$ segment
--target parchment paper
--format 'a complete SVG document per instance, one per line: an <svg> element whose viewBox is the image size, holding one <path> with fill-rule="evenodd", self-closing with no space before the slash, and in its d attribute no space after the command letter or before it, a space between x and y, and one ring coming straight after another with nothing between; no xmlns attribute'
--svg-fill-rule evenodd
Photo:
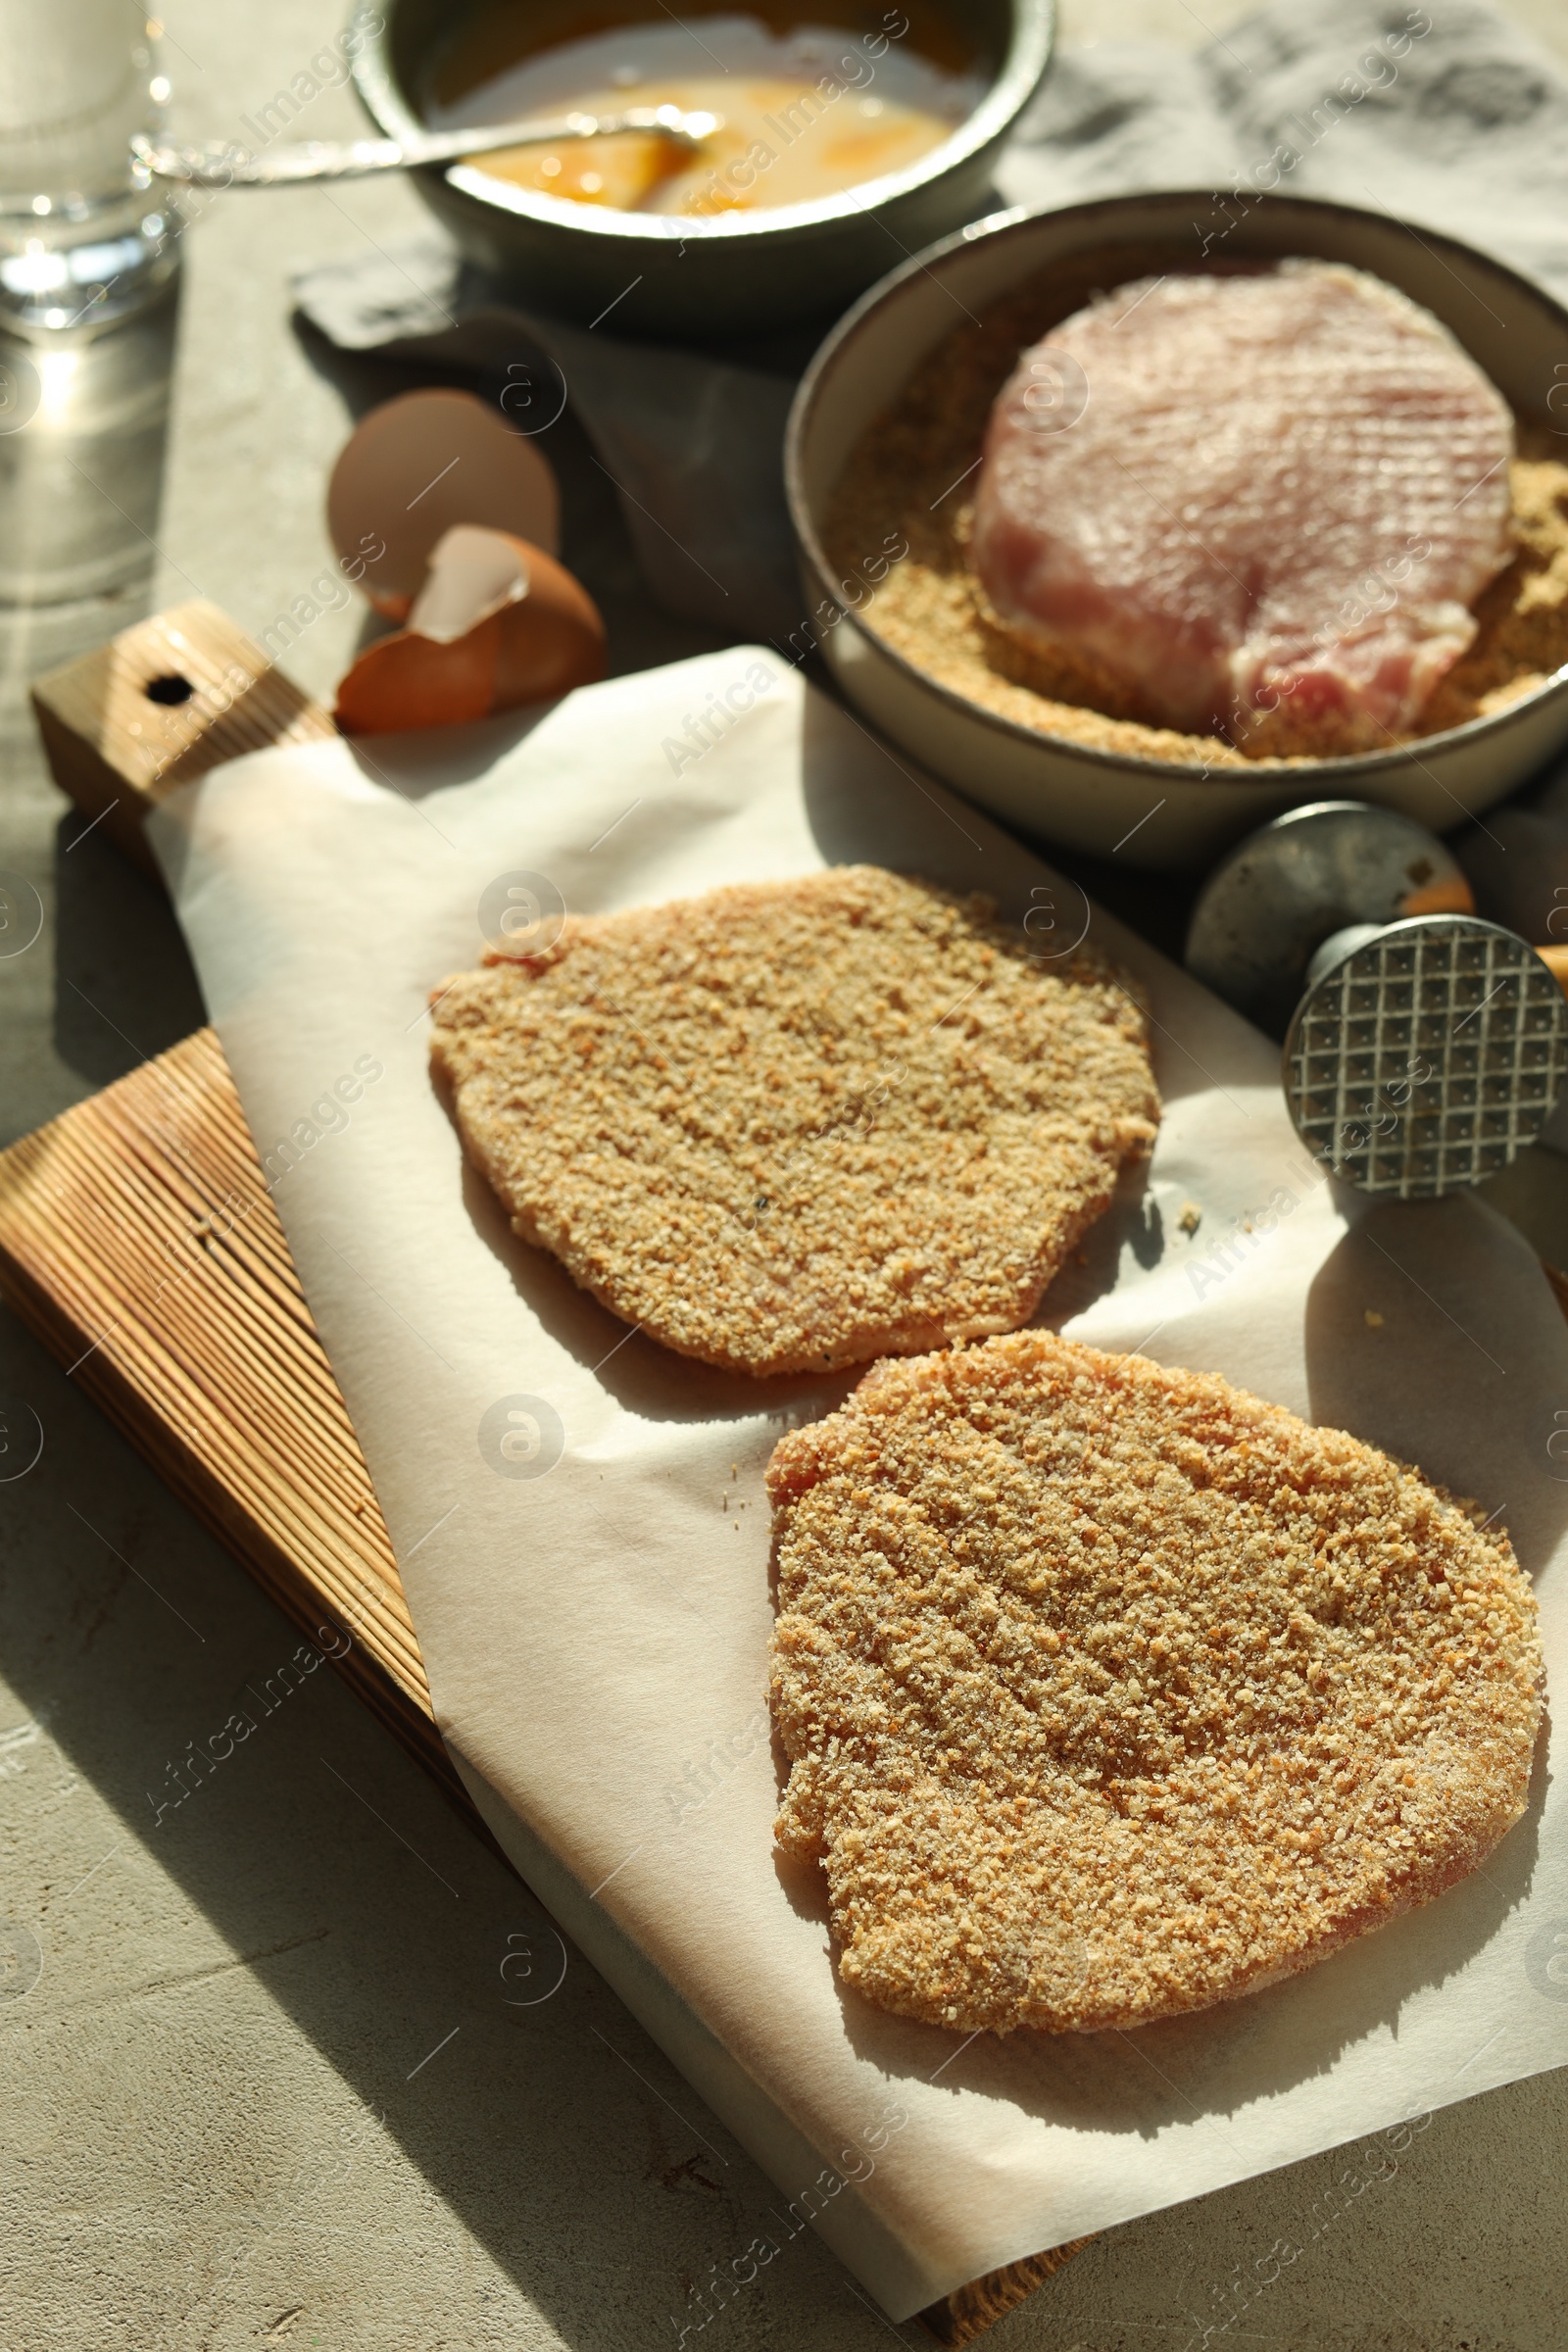
<svg viewBox="0 0 1568 2352"><path fill-rule="evenodd" d="M743 648L590 689L545 715L432 741L331 742L252 755L172 798L155 833L312 1308L353 1416L396 1547L444 1735L496 1832L541 1895L779 2185L773 2241L810 2217L895 2319L994 2266L1567 2060L1568 1879L1561 1790L1543 1766L1532 1809L1482 1874L1294 1982L1212 2012L1131 2034L970 2039L880 2014L838 1984L816 1873L776 1862L769 1835L779 1772L762 1725L769 1614L763 1466L781 1430L839 1401L852 1380L748 1382L674 1358L599 1308L547 1257L512 1238L428 1079L426 990L477 958L485 888L519 869L548 877L571 909L591 911L862 858L993 894L1047 946L1070 946L1090 914L1079 894L973 810L899 761L768 654ZM1553 1684L1568 1675L1568 1466L1547 1446L1568 1424L1568 1333L1526 1244L1475 1200L1372 1208L1319 1181L1293 1143L1268 1043L1098 910L1091 933L1148 984L1166 1116L1147 1185L1131 1184L1046 1307L1075 1335L1222 1373L1296 1410L1379 1443L1503 1516L1540 1593ZM701 760L667 747L760 660L768 690ZM527 1409L554 1465L528 1477L498 1472L492 1410Z"/></svg>

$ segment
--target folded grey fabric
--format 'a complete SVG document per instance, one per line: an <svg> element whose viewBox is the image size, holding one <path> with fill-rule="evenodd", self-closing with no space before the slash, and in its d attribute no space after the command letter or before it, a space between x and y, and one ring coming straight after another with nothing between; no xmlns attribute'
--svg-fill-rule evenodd
<svg viewBox="0 0 1568 2352"><path fill-rule="evenodd" d="M1141 189L1192 187L1216 191L1194 238L1218 240L1263 191L1335 198L1460 236L1538 277L1568 299L1568 79L1533 40L1486 7L1453 0L1407 8L1398 0L1277 0L1195 54L1155 42L1064 48L999 166L1000 201L1039 208ZM783 644L801 612L780 469L781 428L794 385L789 375L678 350L626 342L519 310L434 229L392 252L311 268L293 281L299 311L336 346L473 368L494 364L525 338L550 354L616 489L652 593L670 610L740 637L753 633Z"/></svg>
<svg viewBox="0 0 1568 2352"><path fill-rule="evenodd" d="M1457 0L1406 7L1397 0L1278 0L1192 56L1154 43L1066 49L1023 122L997 174L1008 201L1038 206L1158 187L1208 186L1233 198L1214 225L1242 216L1248 198L1270 190L1355 203L1453 234L1505 260L1568 298L1568 78L1535 41L1490 9Z"/></svg>

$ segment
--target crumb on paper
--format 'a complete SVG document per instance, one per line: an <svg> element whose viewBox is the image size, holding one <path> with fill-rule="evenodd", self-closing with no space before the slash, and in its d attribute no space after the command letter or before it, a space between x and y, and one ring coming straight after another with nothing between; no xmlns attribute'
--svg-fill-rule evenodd
<svg viewBox="0 0 1568 2352"><path fill-rule="evenodd" d="M1188 1200L1183 1205L1178 1221L1179 1230L1190 1236L1196 1233L1201 1222L1202 1212L1199 1205Z"/></svg>

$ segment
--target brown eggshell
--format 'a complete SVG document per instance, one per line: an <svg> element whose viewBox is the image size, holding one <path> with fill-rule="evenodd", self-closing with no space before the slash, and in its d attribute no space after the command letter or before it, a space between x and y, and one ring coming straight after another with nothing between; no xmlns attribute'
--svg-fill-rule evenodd
<svg viewBox="0 0 1568 2352"><path fill-rule="evenodd" d="M340 732L352 736L417 730L484 718L494 707L501 615L493 613L466 635L445 644L405 629L378 640L363 652L339 685L335 716Z"/></svg>
<svg viewBox="0 0 1568 2352"><path fill-rule="evenodd" d="M576 578L543 550L518 539L514 541L528 577L527 595L496 613L500 633L494 708L504 710L552 699L604 678L606 667L606 631L596 605Z"/></svg>
<svg viewBox="0 0 1568 2352"><path fill-rule="evenodd" d="M401 395L366 415L338 457L327 490L327 529L345 574L389 617L403 620L419 590L432 550L453 524L473 523L514 534L553 555L559 550L560 496L553 470L532 440L512 430L498 413L465 390L429 388Z"/></svg>
<svg viewBox="0 0 1568 2352"><path fill-rule="evenodd" d="M463 523L449 528L435 548L406 628L368 647L340 684L336 716L341 732L362 735L462 723L504 710L554 699L606 674L605 629L597 609L579 582L545 551L510 534Z"/></svg>

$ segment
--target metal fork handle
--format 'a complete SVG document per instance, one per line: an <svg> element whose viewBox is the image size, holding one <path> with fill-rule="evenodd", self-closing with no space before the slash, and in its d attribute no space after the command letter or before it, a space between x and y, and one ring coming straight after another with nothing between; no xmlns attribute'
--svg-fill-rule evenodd
<svg viewBox="0 0 1568 2352"><path fill-rule="evenodd" d="M272 146L254 154L236 145L171 146L158 144L138 133L130 141L136 160L156 178L192 187L268 186L340 179L454 162L467 156L517 146L545 144L629 132L655 133L693 147L716 125L715 117L664 107L630 109L616 115L597 116L579 112L514 123L426 132L404 140L374 138L346 142L315 141Z"/></svg>

